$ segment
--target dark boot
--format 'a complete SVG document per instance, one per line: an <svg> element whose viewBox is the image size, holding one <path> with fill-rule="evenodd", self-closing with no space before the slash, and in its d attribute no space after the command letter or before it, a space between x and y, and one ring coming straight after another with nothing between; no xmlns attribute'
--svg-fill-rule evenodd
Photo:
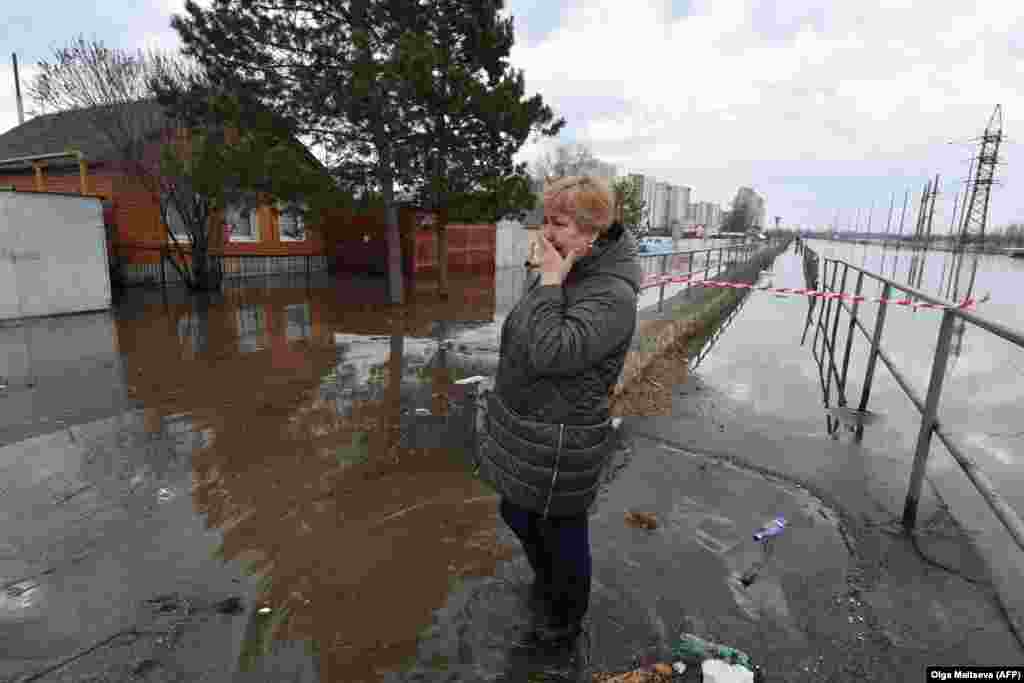
<svg viewBox="0 0 1024 683"><path fill-rule="evenodd" d="M540 643L553 646L569 646L574 644L582 633L583 625L581 620L573 620L567 621L549 618L536 624L534 628L535 637Z"/></svg>
<svg viewBox="0 0 1024 683"><path fill-rule="evenodd" d="M550 614L550 589L547 583L539 578L535 578L529 588L528 604L533 613L546 617Z"/></svg>

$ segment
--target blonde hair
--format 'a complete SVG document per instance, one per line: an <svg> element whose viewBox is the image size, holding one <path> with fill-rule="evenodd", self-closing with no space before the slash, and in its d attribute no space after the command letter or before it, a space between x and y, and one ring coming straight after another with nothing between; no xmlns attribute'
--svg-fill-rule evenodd
<svg viewBox="0 0 1024 683"><path fill-rule="evenodd" d="M545 217L549 213L564 214L572 217L579 227L596 235L600 235L607 231L614 219L615 205L614 195L606 180L586 175L565 177L547 183L543 194Z"/></svg>

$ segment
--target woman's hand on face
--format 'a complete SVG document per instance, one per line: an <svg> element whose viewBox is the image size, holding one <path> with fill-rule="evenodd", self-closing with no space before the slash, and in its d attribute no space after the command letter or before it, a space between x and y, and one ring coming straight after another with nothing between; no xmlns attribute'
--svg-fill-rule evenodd
<svg viewBox="0 0 1024 683"><path fill-rule="evenodd" d="M577 250L572 250L563 258L554 246L546 237L543 232L539 232L540 246L540 267L542 284L550 284L561 285L575 262L585 254Z"/></svg>

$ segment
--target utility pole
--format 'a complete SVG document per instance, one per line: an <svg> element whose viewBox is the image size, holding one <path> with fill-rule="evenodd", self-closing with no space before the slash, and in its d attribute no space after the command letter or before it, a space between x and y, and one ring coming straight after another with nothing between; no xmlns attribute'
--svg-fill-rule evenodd
<svg viewBox="0 0 1024 683"><path fill-rule="evenodd" d="M914 237L915 243L921 240L923 234L925 218L927 214L927 204L930 192L930 186L931 180L926 182L919 207L916 219Z"/></svg>
<svg viewBox="0 0 1024 683"><path fill-rule="evenodd" d="M909 189L905 191L905 199L904 201L900 219L900 224L899 239L902 241L903 232L904 228L904 220L906 213L908 203L909 199Z"/></svg>
<svg viewBox="0 0 1024 683"><path fill-rule="evenodd" d="M12 53L13 68L13 72L15 84L17 110L18 114L18 121L20 125L24 124L24 114L22 97L20 87L20 83L17 57L16 53Z"/></svg>
<svg viewBox="0 0 1024 683"><path fill-rule="evenodd" d="M961 208L960 225L960 229L958 235L958 249L962 248L966 241L966 234L967 214L966 210L967 206L967 201L969 194L974 171L974 161L972 158L969 170L968 177L965 186L965 194L964 203Z"/></svg>
<svg viewBox="0 0 1024 683"><path fill-rule="evenodd" d="M873 211L874 201L872 200L868 215L866 230L866 235L869 239L871 235L871 227L872 217Z"/></svg>
<svg viewBox="0 0 1024 683"><path fill-rule="evenodd" d="M958 190L955 195L954 203L953 212L951 219L949 234L949 239L951 243L954 238L954 232L958 209L959 193Z"/></svg>
<svg viewBox="0 0 1024 683"><path fill-rule="evenodd" d="M891 194L890 208L888 214L886 231L886 235L887 241L890 231L892 218L894 206L894 193Z"/></svg>
<svg viewBox="0 0 1024 683"><path fill-rule="evenodd" d="M932 187L931 196L930 200L931 204L927 223L926 246L930 244L935 207L935 202L938 195L939 174L936 174L934 185Z"/></svg>

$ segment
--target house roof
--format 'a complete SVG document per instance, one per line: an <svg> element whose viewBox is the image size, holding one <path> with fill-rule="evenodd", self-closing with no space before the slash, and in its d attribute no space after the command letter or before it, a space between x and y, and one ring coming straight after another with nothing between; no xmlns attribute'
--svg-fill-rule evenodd
<svg viewBox="0 0 1024 683"><path fill-rule="evenodd" d="M0 160L62 152L72 147L82 152L86 159L92 161L110 160L115 149L97 124L104 112L97 108L87 108L37 116L0 135ZM126 105L130 109L125 119L131 121L147 136L160 128L165 120L160 106L152 101L139 101ZM78 163L73 158L64 163Z"/></svg>
<svg viewBox="0 0 1024 683"><path fill-rule="evenodd" d="M52 114L37 116L0 135L0 161L17 158L64 152L70 147L81 151L87 161L95 162L115 159L115 150L109 138L102 130L103 112L100 108L84 108ZM153 100L142 100L121 106L129 108L116 119L126 121L144 137L154 135L169 122L162 107ZM62 159L47 160L49 166L77 165L77 159L70 157ZM317 166L323 168L322 164L308 148L296 140L307 158ZM3 167L7 171L29 166L28 161Z"/></svg>

